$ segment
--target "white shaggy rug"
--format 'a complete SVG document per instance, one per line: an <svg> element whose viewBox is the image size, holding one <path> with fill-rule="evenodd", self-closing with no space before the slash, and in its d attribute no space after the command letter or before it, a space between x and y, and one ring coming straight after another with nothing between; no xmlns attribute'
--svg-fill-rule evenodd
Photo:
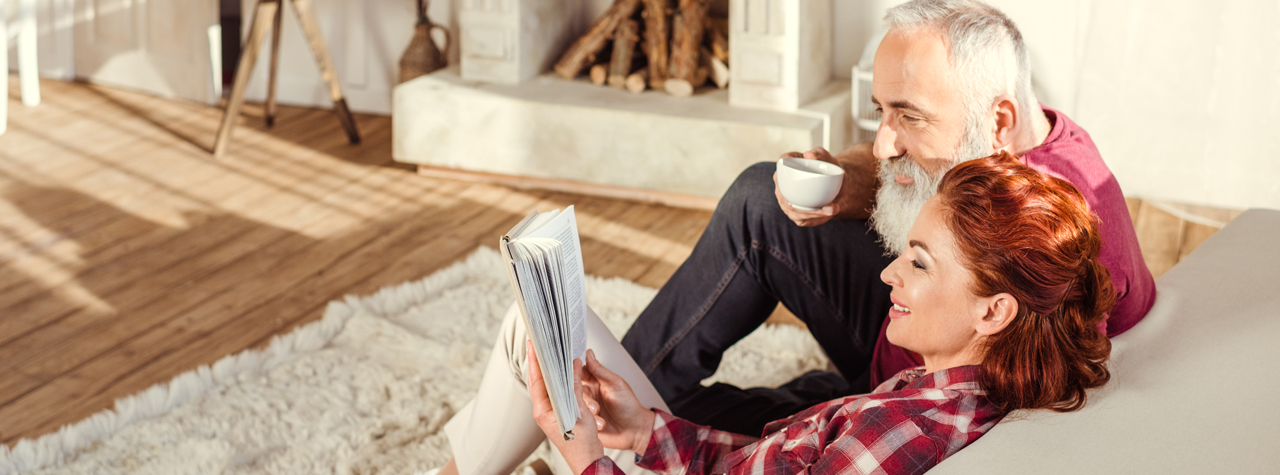
<svg viewBox="0 0 1280 475"><path fill-rule="evenodd" d="M444 423L474 395L502 317L513 297L497 251L482 247L464 260L422 280L383 289L369 297L351 297L329 304L323 319L276 338L263 350L238 353L116 402L115 407L35 440L22 440L11 450L0 445L0 473L67 474L129 473L148 474L316 474L413 473L440 466L449 456L449 445L441 430ZM827 361L809 334L794 326L765 326L731 349L718 373L710 379L745 386L774 386L808 370L824 368ZM656 291L621 279L606 280L592 277L587 282L588 301L615 334L621 336Z"/></svg>

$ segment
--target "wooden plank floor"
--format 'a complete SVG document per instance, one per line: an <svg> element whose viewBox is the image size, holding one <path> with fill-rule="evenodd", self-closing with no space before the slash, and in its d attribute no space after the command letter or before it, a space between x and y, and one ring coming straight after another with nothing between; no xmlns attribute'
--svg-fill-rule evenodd
<svg viewBox="0 0 1280 475"><path fill-rule="evenodd" d="M319 318L327 301L422 277L459 260L479 245L489 246L529 210L577 205L587 272L659 287L689 253L711 213L630 202L422 177L390 160L390 118L357 115L364 144L352 147L329 111L283 107L273 130L263 127L259 108L248 106L224 160L214 162L209 153L221 110L98 86L45 80L42 105L28 109L10 97L9 131L0 138L0 442L7 444L49 432L111 406L111 401L243 349L262 346L272 337ZM1140 201L1130 201L1152 267L1161 273L1214 231L1212 227L1186 223ZM1235 216L1222 210L1195 210L1225 222Z"/></svg>

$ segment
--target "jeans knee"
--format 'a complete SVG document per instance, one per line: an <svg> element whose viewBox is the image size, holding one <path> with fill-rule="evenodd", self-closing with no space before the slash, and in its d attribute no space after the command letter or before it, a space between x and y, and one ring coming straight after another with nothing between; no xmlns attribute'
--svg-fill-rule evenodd
<svg viewBox="0 0 1280 475"><path fill-rule="evenodd" d="M776 162L759 162L742 171L721 199L715 213L719 215L724 214L745 217L747 222L755 222L766 219L781 213L774 191L775 187L773 177L776 170Z"/></svg>

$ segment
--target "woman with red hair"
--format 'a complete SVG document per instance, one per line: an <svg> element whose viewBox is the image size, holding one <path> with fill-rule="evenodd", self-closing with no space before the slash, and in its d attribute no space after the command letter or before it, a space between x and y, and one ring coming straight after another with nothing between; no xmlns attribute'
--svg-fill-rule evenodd
<svg viewBox="0 0 1280 475"><path fill-rule="evenodd" d="M902 371L869 394L835 399L766 426L761 439L712 430L641 405L631 388L650 389L643 377L621 377L603 366L591 351L575 385L582 411L571 442L562 439L533 354L528 351L528 390L536 423L551 440L575 474L621 472L602 448L634 450L637 466L662 473L922 473L981 436L1013 409L1077 410L1085 404L1087 390L1107 383L1110 342L1098 328L1116 300L1108 272L1098 261L1101 243L1096 218L1073 185L1036 171L1003 154L958 164L942 178L937 195L928 201L908 235L910 247L882 272L882 280L892 287L888 340L916 354L922 366ZM475 428L449 433L455 452L467 432L493 437L494 429Z"/></svg>

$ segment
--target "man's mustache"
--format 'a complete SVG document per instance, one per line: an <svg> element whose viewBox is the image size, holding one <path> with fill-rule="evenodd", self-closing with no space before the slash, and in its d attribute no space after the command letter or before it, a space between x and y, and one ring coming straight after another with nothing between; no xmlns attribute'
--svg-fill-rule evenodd
<svg viewBox="0 0 1280 475"><path fill-rule="evenodd" d="M909 172L918 172L936 178L942 173L936 174L927 169L922 162L916 159L909 153L904 153L898 156L888 157L886 167L895 172L908 172L903 174L912 174ZM938 157L929 160L937 162L955 162L955 159L943 158Z"/></svg>
<svg viewBox="0 0 1280 475"><path fill-rule="evenodd" d="M899 174L908 174L914 176L915 172L919 172L928 173L920 163L908 154L904 154L888 158L886 166L889 170L896 172L903 172Z"/></svg>

